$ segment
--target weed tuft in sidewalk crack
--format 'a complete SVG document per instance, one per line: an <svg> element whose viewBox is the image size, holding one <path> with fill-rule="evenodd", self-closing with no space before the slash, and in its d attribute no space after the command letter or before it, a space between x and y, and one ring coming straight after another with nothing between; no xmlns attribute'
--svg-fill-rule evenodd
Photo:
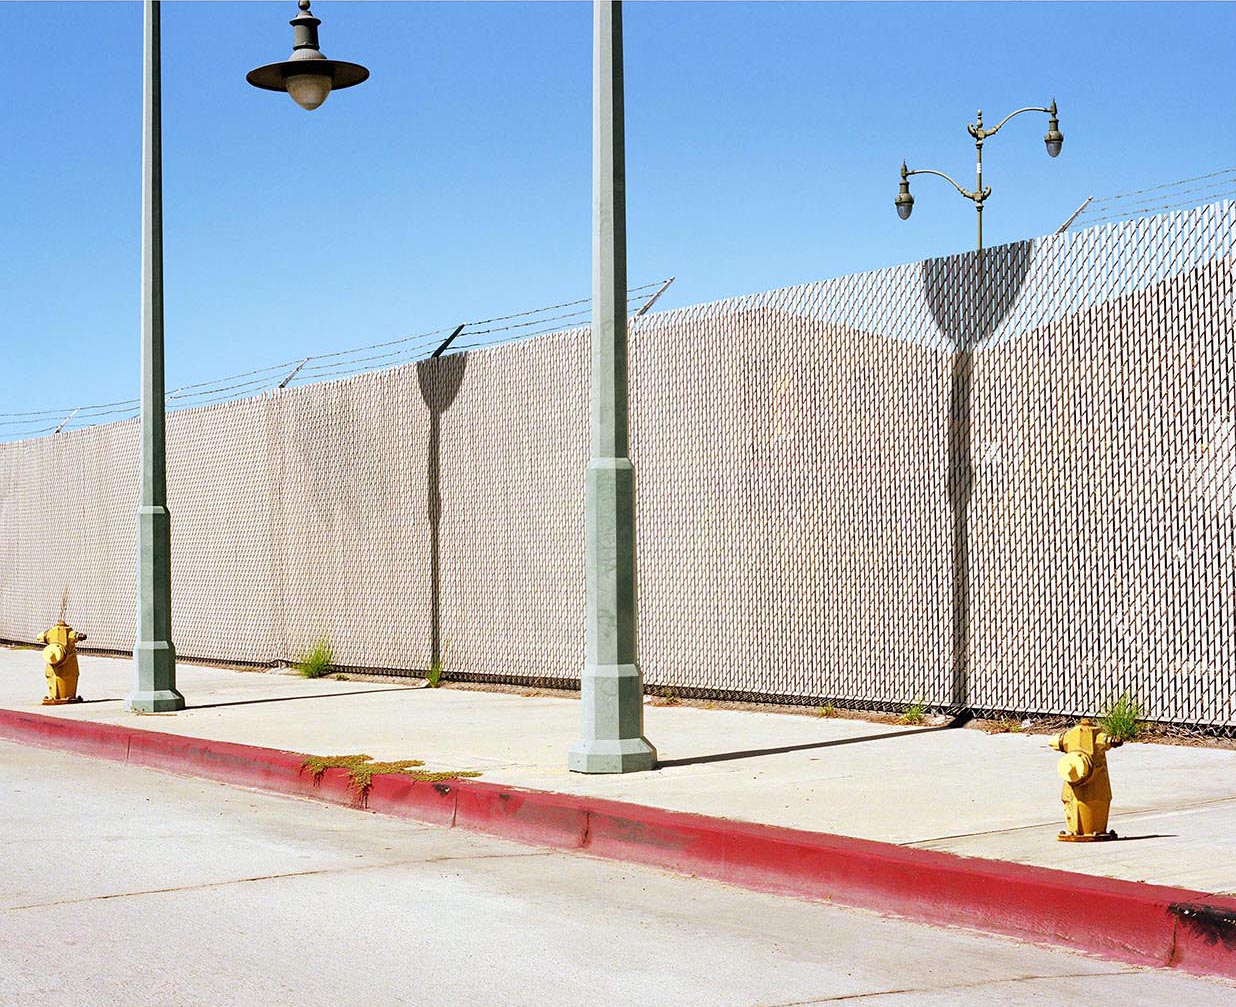
<svg viewBox="0 0 1236 1007"><path fill-rule="evenodd" d="M1141 731L1143 726L1140 722L1141 710L1139 705L1127 691L1108 706L1099 717L1099 724L1107 735L1122 741L1134 740Z"/></svg>
<svg viewBox="0 0 1236 1007"><path fill-rule="evenodd" d="M681 701L672 687L660 687L659 689L655 688L649 690L648 694L649 704L656 706L675 706L680 705Z"/></svg>
<svg viewBox="0 0 1236 1007"><path fill-rule="evenodd" d="M907 707L903 712L900 718L900 723L908 725L916 725L924 723L925 719L925 708L923 703L920 699Z"/></svg>
<svg viewBox="0 0 1236 1007"><path fill-rule="evenodd" d="M326 636L322 636L295 664L296 669L303 677L314 679L322 677L329 672L333 655L332 649Z"/></svg>

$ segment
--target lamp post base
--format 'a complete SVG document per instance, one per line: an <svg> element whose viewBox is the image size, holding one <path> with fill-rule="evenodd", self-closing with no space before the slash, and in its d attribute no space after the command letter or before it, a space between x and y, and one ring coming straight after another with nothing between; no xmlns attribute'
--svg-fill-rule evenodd
<svg viewBox="0 0 1236 1007"><path fill-rule="evenodd" d="M143 713L159 713L180 711L185 708L185 699L175 686L175 651L170 641L138 642L134 647L135 680L133 689L126 698L124 704L126 710Z"/></svg>
<svg viewBox="0 0 1236 1007"><path fill-rule="evenodd" d="M568 752L568 769L573 772L600 774L605 773L624 773L653 770L656 765L656 751L644 737L634 739L578 741Z"/></svg>
<svg viewBox="0 0 1236 1007"><path fill-rule="evenodd" d="M166 690L134 692L127 696L124 702L125 709L131 712L146 713L154 713L175 712L184 709L186 704L183 695L174 689Z"/></svg>
<svg viewBox="0 0 1236 1007"><path fill-rule="evenodd" d="M567 766L570 771L585 773L624 773L652 770L656 765L656 750L643 735L643 702L642 675L635 664L597 665L588 664L581 678L582 737L568 750Z"/></svg>

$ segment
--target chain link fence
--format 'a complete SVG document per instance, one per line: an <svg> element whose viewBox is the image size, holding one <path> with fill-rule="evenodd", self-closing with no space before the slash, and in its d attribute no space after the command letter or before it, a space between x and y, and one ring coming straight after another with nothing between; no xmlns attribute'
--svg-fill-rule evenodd
<svg viewBox="0 0 1236 1007"><path fill-rule="evenodd" d="M631 450L637 473L640 658L648 683L686 695L872 708L970 708L994 714L1081 715L1129 693L1152 720L1217 729L1236 727L1236 338L1233 321L1236 203L1223 203L633 319L631 327ZM259 663L291 660L325 634L341 667L421 671L440 656L449 677L571 685L584 662L584 471L588 453L589 335L579 327L530 340L178 412L169 415L169 504L173 518L173 639L181 657ZM55 619L67 592L69 617L99 648L125 650L133 644L137 427L132 420L0 445L0 638L28 640Z"/></svg>

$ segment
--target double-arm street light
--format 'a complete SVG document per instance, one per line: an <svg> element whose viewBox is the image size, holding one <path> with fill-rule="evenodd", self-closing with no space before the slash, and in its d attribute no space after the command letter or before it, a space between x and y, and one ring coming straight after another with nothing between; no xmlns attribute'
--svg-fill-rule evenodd
<svg viewBox="0 0 1236 1007"><path fill-rule="evenodd" d="M161 12L159 0L145 0L144 13L142 256L141 261L141 471L138 525L137 617L134 651L134 686L124 702L127 709L138 712L168 712L183 709L186 701L176 686L176 663L171 631L171 562L170 517L166 497L166 465L161 124ZM257 68L246 78L257 87L288 92L304 109L317 108L332 91L357 84L368 78L368 70L356 64L327 60L317 48L317 20L309 10L309 0L299 0L300 13L291 23L294 29L294 50L289 60Z"/></svg>
<svg viewBox="0 0 1236 1007"><path fill-rule="evenodd" d="M981 109L977 112L977 123L968 124L967 131L975 139L977 176L976 190L971 191L961 186L948 175L938 171L927 169L909 170L904 162L901 167L900 190L894 202L898 213L903 221L910 217L915 201L909 190L909 177L918 174L931 174L944 178L954 186L960 194L975 203L977 214L977 247L980 253L983 247L982 226L984 203L991 194L991 188L983 186L982 153L985 140L996 133L1013 117L1024 112L1041 112L1050 115L1048 130L1044 138L1047 152L1053 158L1059 155L1063 141L1063 136L1059 129L1056 104L1054 100L1049 107L1026 107L1012 112L991 129L983 128L983 115Z"/></svg>
<svg viewBox="0 0 1236 1007"><path fill-rule="evenodd" d="M961 195L973 201L977 212L977 253L973 262L974 269L964 288L965 317L938 318L952 342L948 438L947 492L952 518L952 577L951 582L952 638L950 707L964 720L971 716L969 694L971 651L970 626L970 574L968 509L974 481L974 468L971 444L971 416L972 359L974 350L988 334L997 308L984 266L982 220L984 204L993 190L983 185L982 156L984 142L1016 115L1032 111L1047 113L1050 118L1044 141L1048 155L1054 158L1060 153L1064 137L1059 129L1055 100L1047 107L1027 107L1012 112L991 129L984 128L981 109L968 129L976 144L976 189L968 190L942 172L926 169L911 170L902 162L900 189L894 203L901 220L909 219L915 201L909 190L909 176L917 174L935 174L947 180ZM963 277L959 268L942 291L939 284L929 284L928 296L934 311L942 300L951 303L958 292L951 287Z"/></svg>

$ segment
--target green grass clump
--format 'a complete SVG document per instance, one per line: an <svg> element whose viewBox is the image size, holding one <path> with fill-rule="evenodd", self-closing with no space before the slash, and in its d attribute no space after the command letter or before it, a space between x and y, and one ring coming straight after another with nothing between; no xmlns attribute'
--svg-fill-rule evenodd
<svg viewBox="0 0 1236 1007"><path fill-rule="evenodd" d="M333 653L327 637L323 636L313 644L312 648L295 664L297 670L303 677L313 679L323 677L330 669Z"/></svg>
<svg viewBox="0 0 1236 1007"><path fill-rule="evenodd" d="M430 688L438 688L442 683L444 675L444 664L441 658L437 658L432 661L429 669L425 677L427 683Z"/></svg>
<svg viewBox="0 0 1236 1007"><path fill-rule="evenodd" d="M816 712L816 716L822 718L831 718L837 715L837 708L831 704L827 704L819 707Z"/></svg>
<svg viewBox="0 0 1236 1007"><path fill-rule="evenodd" d="M905 709L900 718L901 723L909 725L913 725L922 724L925 719L925 709L924 705L921 701L917 701Z"/></svg>
<svg viewBox="0 0 1236 1007"><path fill-rule="evenodd" d="M424 765L423 761L413 759L382 762L376 762L367 754L329 756L309 756L302 762L301 771L311 773L316 784L329 768L345 768L349 770L351 788L362 798L366 796L372 785L373 776L379 774L403 774L427 782L439 782L445 780L478 777L481 773L456 771L424 771L417 768Z"/></svg>
<svg viewBox="0 0 1236 1007"><path fill-rule="evenodd" d="M1101 714L1098 721L1104 732L1110 737L1124 741L1132 740L1140 733L1142 726L1139 720L1141 713L1140 707L1129 693L1124 693Z"/></svg>

